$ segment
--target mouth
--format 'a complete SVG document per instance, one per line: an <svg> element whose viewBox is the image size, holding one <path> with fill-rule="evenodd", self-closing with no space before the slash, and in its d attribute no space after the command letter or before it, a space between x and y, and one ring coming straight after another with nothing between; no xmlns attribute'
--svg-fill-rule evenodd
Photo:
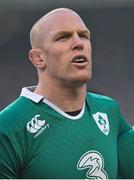
<svg viewBox="0 0 134 180"><path fill-rule="evenodd" d="M86 56L82 55L78 55L74 57L72 61L72 63L79 64L84 64L88 62L88 60Z"/></svg>

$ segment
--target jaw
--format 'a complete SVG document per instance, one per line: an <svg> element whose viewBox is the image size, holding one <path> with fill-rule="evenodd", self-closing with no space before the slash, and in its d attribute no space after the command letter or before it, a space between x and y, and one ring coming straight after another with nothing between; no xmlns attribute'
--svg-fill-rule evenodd
<svg viewBox="0 0 134 180"><path fill-rule="evenodd" d="M63 83L65 84L71 87L71 88L85 86L83 85L87 84L88 81L91 80L92 73L88 71L89 72L85 71L87 72L80 71L82 72L77 73L79 72L75 73L71 74L73 75L70 74L67 78L66 76L66 81L64 78Z"/></svg>
<svg viewBox="0 0 134 180"><path fill-rule="evenodd" d="M81 84L82 83L86 83L91 79L92 75L92 71L90 66L88 65L84 67L82 66L78 67L80 66L76 67L75 68L75 69L73 73L72 74L72 79L74 82L75 84L77 82Z"/></svg>

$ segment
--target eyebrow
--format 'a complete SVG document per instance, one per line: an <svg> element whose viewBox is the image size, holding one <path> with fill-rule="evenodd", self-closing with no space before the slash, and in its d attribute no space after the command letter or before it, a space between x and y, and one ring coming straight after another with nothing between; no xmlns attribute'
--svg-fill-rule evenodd
<svg viewBox="0 0 134 180"><path fill-rule="evenodd" d="M65 35L63 34L67 35L70 35L70 37L73 33L73 31L71 30L61 30L59 31L54 33L54 39L61 35ZM90 31L87 29L83 29L85 30L77 30L77 33L80 35L84 34L90 36Z"/></svg>
<svg viewBox="0 0 134 180"><path fill-rule="evenodd" d="M91 33L90 32L87 28L86 30L84 30L78 31L78 34L85 34L89 36L90 36Z"/></svg>

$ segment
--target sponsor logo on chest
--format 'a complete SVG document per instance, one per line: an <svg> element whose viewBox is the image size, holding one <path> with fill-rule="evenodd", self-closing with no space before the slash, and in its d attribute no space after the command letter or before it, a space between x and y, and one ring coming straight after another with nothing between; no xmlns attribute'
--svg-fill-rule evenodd
<svg viewBox="0 0 134 180"><path fill-rule="evenodd" d="M104 159L102 155L97 151L93 150L92 150L90 151L89 151L82 155L79 160L77 164L77 168L78 170L82 170L87 169L86 177L93 180L94 179L98 180L103 179L108 179L108 175L106 171L104 170L105 166Z"/></svg>

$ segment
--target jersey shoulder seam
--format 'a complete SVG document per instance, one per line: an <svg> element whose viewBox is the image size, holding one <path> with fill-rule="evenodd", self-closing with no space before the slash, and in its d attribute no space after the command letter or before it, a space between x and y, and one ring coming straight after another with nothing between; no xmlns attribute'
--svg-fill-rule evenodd
<svg viewBox="0 0 134 180"><path fill-rule="evenodd" d="M112 98L111 97L99 94L90 92L86 93L94 98L99 99L113 101L117 101Z"/></svg>

